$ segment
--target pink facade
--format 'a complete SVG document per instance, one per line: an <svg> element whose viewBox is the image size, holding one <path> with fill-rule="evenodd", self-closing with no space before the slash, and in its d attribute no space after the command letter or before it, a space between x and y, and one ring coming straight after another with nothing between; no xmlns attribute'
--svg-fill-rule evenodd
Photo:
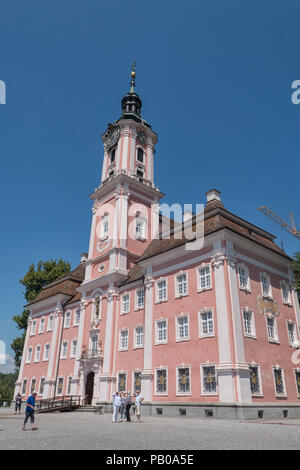
<svg viewBox="0 0 300 470"><path fill-rule="evenodd" d="M153 156L157 136L140 116L141 101L132 89L122 100L122 116L103 134L104 158L101 183L90 198L94 200L89 250L82 258L80 265L68 275L46 287L29 307L31 313L16 390L27 396L32 387L44 398L60 395L79 395L89 403L110 402L115 390L141 390L146 402L150 404L161 403L260 404L264 403L297 404L300 396L300 375L293 355L299 346L299 305L292 283L290 259L275 243L272 235L234 215L224 208L217 190L208 191L204 216L204 242L202 247L191 250L185 238L175 236L181 225L167 229L159 215L159 201L163 195L153 183ZM194 218L189 220L193 227L198 223Z"/></svg>

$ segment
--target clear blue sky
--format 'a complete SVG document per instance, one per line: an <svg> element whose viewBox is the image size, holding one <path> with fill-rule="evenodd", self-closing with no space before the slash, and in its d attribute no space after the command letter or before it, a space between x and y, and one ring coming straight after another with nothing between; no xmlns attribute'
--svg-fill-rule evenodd
<svg viewBox="0 0 300 470"><path fill-rule="evenodd" d="M29 265L43 259L62 257L74 266L80 261L80 253L88 249L92 202L87 197L99 183L103 155L100 136L108 123L120 117L120 99L129 90L129 72L132 61L137 61L137 91L143 100L143 116L159 135L155 164L156 183L166 195L165 202L203 203L206 190L215 187L222 191L222 200L228 209L282 238L287 252L291 255L298 247L297 241L256 210L259 205L266 204L287 219L290 211L294 212L296 222L300 226L299 201L299 179L300 107L291 103L291 82L300 78L299 37L300 3L296 0L254 0L248 2L237 0L187 0L183 1L99 0L5 0L1 3L0 22L0 78L7 84L7 105L0 105L0 145L1 273L0 338L9 344L17 333L11 317L23 309L22 286L18 281L25 273Z"/></svg>

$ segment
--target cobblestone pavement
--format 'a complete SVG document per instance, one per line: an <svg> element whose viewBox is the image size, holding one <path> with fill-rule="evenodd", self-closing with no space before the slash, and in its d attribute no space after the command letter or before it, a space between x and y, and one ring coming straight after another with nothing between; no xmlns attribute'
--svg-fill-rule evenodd
<svg viewBox="0 0 300 470"><path fill-rule="evenodd" d="M68 413L56 413L36 415L37 431L31 431L30 426L26 432L21 430L24 414L15 416L10 410L5 412L2 408L0 415L0 449L58 449L96 449L117 450L144 449L155 450L242 449L300 449L300 419L285 419L270 421L237 421L206 419L175 418L159 417L145 417L141 423L112 423L110 415L97 415L93 413L78 412Z"/></svg>

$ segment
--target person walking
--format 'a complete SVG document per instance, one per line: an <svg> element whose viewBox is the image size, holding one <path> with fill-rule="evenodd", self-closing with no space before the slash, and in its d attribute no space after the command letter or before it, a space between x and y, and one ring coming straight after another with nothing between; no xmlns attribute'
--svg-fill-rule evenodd
<svg viewBox="0 0 300 470"><path fill-rule="evenodd" d="M130 414L130 410L132 403L130 391L127 391L127 395L125 404L126 408L126 416L127 422L129 422L131 421Z"/></svg>
<svg viewBox="0 0 300 470"><path fill-rule="evenodd" d="M121 404L121 399L119 395L119 392L115 392L114 394L113 392L113 415L112 422L114 423L118 422L118 416Z"/></svg>
<svg viewBox="0 0 300 470"><path fill-rule="evenodd" d="M26 402L25 418L24 423L22 430L26 431L26 425L29 418L30 420L30 421L32 425L32 430L36 430L38 428L34 427L34 419L35 403L35 399L37 394L34 390L28 398Z"/></svg>
<svg viewBox="0 0 300 470"><path fill-rule="evenodd" d="M142 400L143 402L143 398L141 394L141 391L137 391L135 397L136 416L136 422L140 423L140 417L141 411L140 411Z"/></svg>
<svg viewBox="0 0 300 470"><path fill-rule="evenodd" d="M22 398L20 393L18 393L15 398L15 416L19 410L19 414L21 414L21 408Z"/></svg>

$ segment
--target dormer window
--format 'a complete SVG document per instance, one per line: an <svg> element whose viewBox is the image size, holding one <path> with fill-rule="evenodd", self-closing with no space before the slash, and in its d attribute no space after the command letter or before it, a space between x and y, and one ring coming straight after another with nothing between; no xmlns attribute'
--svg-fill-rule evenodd
<svg viewBox="0 0 300 470"><path fill-rule="evenodd" d="M114 163L115 162L115 158L116 150L115 148L111 151L110 156L110 163Z"/></svg>
<svg viewBox="0 0 300 470"><path fill-rule="evenodd" d="M137 155L137 160L142 163L144 163L144 153L142 149L140 148L138 148Z"/></svg>

